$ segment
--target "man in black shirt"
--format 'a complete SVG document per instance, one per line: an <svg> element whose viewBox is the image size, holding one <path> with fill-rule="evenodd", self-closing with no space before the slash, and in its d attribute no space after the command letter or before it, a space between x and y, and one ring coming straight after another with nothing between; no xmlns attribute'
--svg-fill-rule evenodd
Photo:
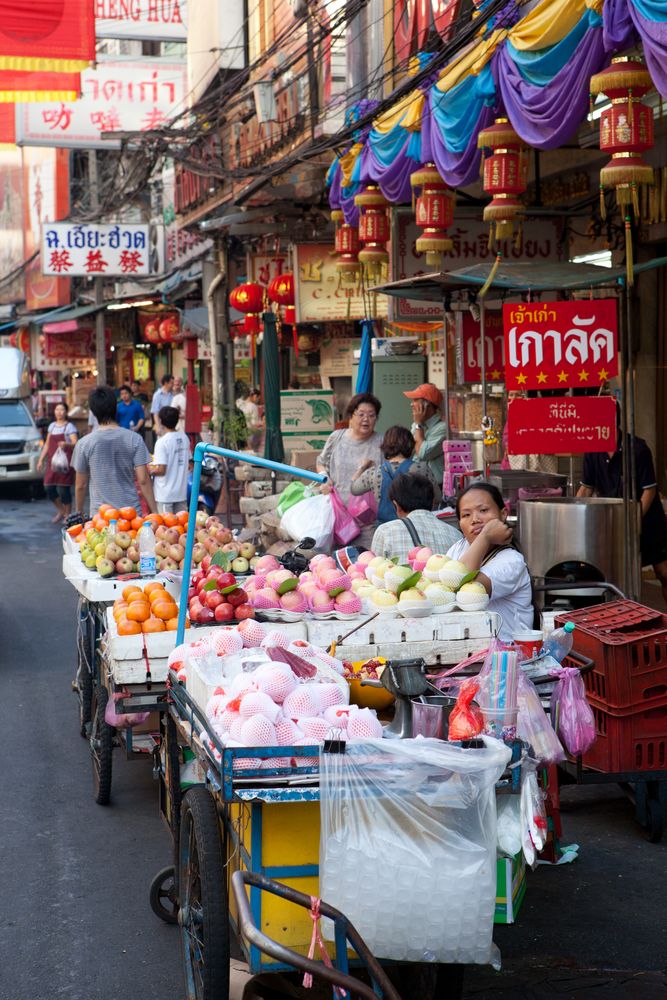
<svg viewBox="0 0 667 1000"><path fill-rule="evenodd" d="M640 543L642 566L651 565L661 585L663 596L667 603L667 521L658 490L652 454L645 440L635 436L634 443L636 488L642 516ZM594 493L602 497L623 498L622 467L622 448L619 435L619 444L615 452L586 453L584 457L583 477L576 496L589 497Z"/></svg>

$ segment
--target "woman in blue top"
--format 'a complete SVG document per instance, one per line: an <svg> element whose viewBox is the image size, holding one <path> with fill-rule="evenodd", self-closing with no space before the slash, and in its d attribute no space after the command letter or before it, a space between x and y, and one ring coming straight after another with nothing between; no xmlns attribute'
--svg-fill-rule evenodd
<svg viewBox="0 0 667 1000"><path fill-rule="evenodd" d="M426 477L432 482L434 489L434 501L436 508L441 498L441 490L426 464L412 459L415 447L414 437L408 429L399 425L389 427L384 436L381 447L384 460L379 466L367 461L351 481L350 492L354 495L372 492L378 505L378 525L396 519L397 515L388 493L393 479L400 473L414 474Z"/></svg>

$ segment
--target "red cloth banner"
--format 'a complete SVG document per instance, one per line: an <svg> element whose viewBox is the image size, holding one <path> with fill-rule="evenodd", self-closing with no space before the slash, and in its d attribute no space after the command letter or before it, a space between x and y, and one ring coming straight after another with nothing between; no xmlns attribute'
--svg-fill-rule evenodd
<svg viewBox="0 0 667 1000"><path fill-rule="evenodd" d="M528 399L515 398L510 401L508 407L508 452L512 455L537 454L576 454L588 452L613 452L616 448L616 404L614 398L607 396L597 397L559 397Z"/></svg>
<svg viewBox="0 0 667 1000"><path fill-rule="evenodd" d="M461 314L461 381L469 383L479 383L481 379L482 347L480 325L468 311ZM505 366L504 358L503 318L500 311L486 311L485 316L484 342L486 379L490 382L503 382Z"/></svg>
<svg viewBox="0 0 667 1000"><path fill-rule="evenodd" d="M0 0L0 69L35 71L75 72L84 68L95 59L95 33L94 4L89 0Z"/></svg>
<svg viewBox="0 0 667 1000"><path fill-rule="evenodd" d="M33 72L10 70L0 70L0 104L30 102L75 101L81 96L81 73Z"/></svg>
<svg viewBox="0 0 667 1000"><path fill-rule="evenodd" d="M618 374L617 300L588 300L534 303L503 304L503 322L505 338L505 361L506 383L508 389L545 389L598 388L610 378Z"/></svg>
<svg viewBox="0 0 667 1000"><path fill-rule="evenodd" d="M15 144L15 106L12 104L4 104L0 103L0 145L5 144Z"/></svg>

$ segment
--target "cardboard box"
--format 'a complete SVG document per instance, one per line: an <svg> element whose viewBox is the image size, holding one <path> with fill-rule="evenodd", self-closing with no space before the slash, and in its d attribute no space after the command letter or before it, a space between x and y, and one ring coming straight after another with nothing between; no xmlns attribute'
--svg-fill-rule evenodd
<svg viewBox="0 0 667 1000"><path fill-rule="evenodd" d="M323 449L327 441L330 432L326 432L322 433L318 431L309 434L282 432L283 446L286 457L293 451L310 452L315 452L318 456Z"/></svg>
<svg viewBox="0 0 667 1000"><path fill-rule="evenodd" d="M321 449L309 449L305 450L299 449L288 451L286 446L285 447L288 462L292 467L315 472L316 470L316 461ZM285 446L285 441L286 435L283 442Z"/></svg>
<svg viewBox="0 0 667 1000"><path fill-rule="evenodd" d="M499 924L510 924L515 922L526 892L526 867L524 855L520 853L512 858L497 858L497 884L494 923Z"/></svg>
<svg viewBox="0 0 667 1000"><path fill-rule="evenodd" d="M335 421L334 400L333 391L320 389L288 390L281 392L281 431L301 434L314 432L320 435L330 433L334 428Z"/></svg>

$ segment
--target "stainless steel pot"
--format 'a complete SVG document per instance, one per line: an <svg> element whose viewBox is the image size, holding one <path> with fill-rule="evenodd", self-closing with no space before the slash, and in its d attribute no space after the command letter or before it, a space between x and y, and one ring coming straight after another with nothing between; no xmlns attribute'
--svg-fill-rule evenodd
<svg viewBox="0 0 667 1000"><path fill-rule="evenodd" d="M424 737L446 740L448 736L448 724L450 714L456 703L456 699L442 694L422 695L411 700L412 708L412 738L420 735Z"/></svg>

